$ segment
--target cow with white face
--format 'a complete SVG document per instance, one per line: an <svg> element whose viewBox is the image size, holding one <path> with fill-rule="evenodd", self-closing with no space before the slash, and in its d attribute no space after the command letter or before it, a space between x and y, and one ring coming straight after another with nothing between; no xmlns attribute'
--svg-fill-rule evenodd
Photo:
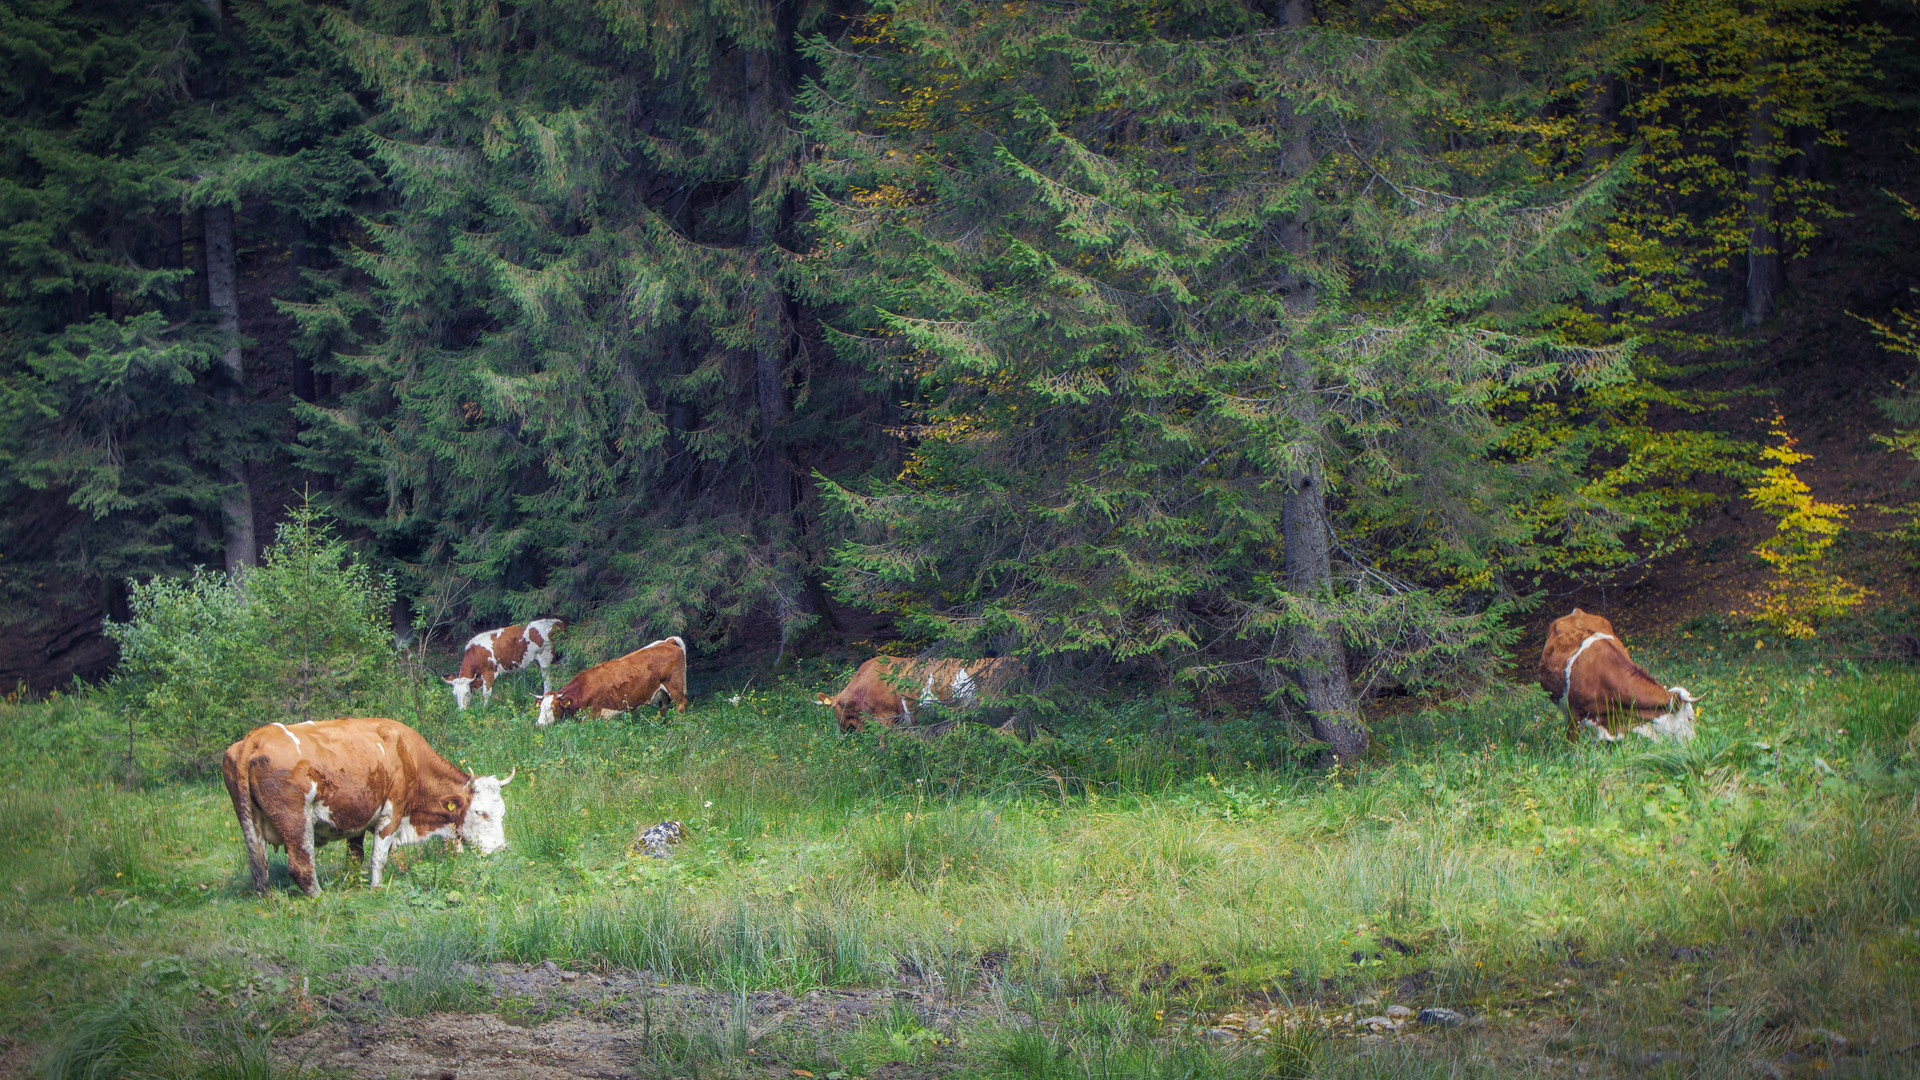
<svg viewBox="0 0 1920 1080"><path fill-rule="evenodd" d="M1539 683L1565 712L1568 740L1577 741L1586 735L1602 742L1616 742L1628 732L1655 741L1689 742L1695 735L1696 704L1706 695L1694 695L1682 686L1665 687L1631 659L1609 619L1577 608L1551 625L1539 665Z"/></svg>
<svg viewBox="0 0 1920 1080"><path fill-rule="evenodd" d="M290 725L275 723L259 727L227 748L222 763L223 776L241 829L255 889L264 894L268 884L267 846L285 847L290 875L309 897L320 892L313 861L316 848L343 838L357 857L365 857L365 834L373 833L373 853L368 860L371 886L378 888L391 848L442 836L457 848L471 842L484 856L505 847L503 789L514 777L473 776L444 760L408 725L385 718L347 718Z"/></svg>
<svg viewBox="0 0 1920 1080"><path fill-rule="evenodd" d="M549 618L482 632L470 639L464 649L459 675L442 678L450 686L458 708L463 711L468 708L474 686L478 683L484 704L489 703L494 682L499 675L523 670L537 662L541 670L543 694L551 692L549 668L555 660L553 637L567 626L564 620Z"/></svg>

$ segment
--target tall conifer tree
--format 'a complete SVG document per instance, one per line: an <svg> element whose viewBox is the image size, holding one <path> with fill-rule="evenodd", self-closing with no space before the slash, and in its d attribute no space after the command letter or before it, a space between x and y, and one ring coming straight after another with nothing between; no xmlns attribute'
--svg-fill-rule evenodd
<svg viewBox="0 0 1920 1080"><path fill-rule="evenodd" d="M896 609L928 636L1017 649L1037 665L1106 656L1174 680L1252 672L1299 695L1314 731L1345 759L1366 747L1347 679L1431 674L1498 638L1499 554L1522 536L1506 508L1568 479L1553 451L1502 459L1495 401L1514 388L1612 378L1622 354L1560 345L1547 328L1556 307L1591 288L1581 233L1602 207L1597 193L1543 173L1522 128L1464 123L1529 104L1454 96L1426 40L1375 41L1302 24L1305 6L1147 4L1093 2L1056 5L882 4L854 45L815 44L826 76L809 99L822 256L865 303L846 313L843 341L918 390L914 450L897 478L829 489L858 534L841 549L845 595Z"/></svg>
<svg viewBox="0 0 1920 1080"><path fill-rule="evenodd" d="M200 3L80 6L51 0L9 0L0 6L0 156L0 475L0 605L11 614L42 615L66 605L113 607L113 592L124 577L173 571L220 547L217 453L210 443L205 377L218 353L216 328L190 317L191 270L184 264L181 197L197 132L191 108L209 26Z"/></svg>
<svg viewBox="0 0 1920 1080"><path fill-rule="evenodd" d="M732 619L757 609L778 615L784 638L811 620L808 519L797 493L806 468L852 442L852 417L872 399L808 339L812 316L791 284L797 149L788 110L800 70L794 36L818 11L792 2L725 5L531 3L512 7L465 0L433 7L375 1L329 17L328 31L384 102L370 141L391 193L349 260L364 285L291 308L310 338L343 346L321 364L337 375L342 401L308 409L307 464L338 479L334 503L410 570L403 588L464 597L477 616L566 612L590 652L632 647L634 637L695 630L722 634Z"/></svg>

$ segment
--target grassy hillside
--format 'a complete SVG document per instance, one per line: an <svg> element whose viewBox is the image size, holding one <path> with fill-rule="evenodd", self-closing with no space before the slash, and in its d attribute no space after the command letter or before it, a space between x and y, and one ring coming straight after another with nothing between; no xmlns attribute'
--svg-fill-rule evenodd
<svg viewBox="0 0 1920 1080"><path fill-rule="evenodd" d="M620 1066L639 1075L993 1076L1436 1075L1911 1075L1920 1065L1920 678L1904 667L1870 667L1696 636L1642 657L1662 677L1708 691L1700 740L1685 748L1567 746L1544 694L1520 688L1375 719L1385 750L1357 771L1264 768L1252 732L1196 727L1169 741L1122 708L1029 747L980 728L937 741L838 739L804 692L834 679L827 671L768 691L706 685L685 718L533 726L523 685L489 711L459 715L436 693L419 727L448 757L482 771L520 770L508 796L508 850L487 859L430 845L401 851L386 888L370 891L341 844L322 850L320 899L293 892L277 859L273 896L252 895L231 810L216 780L115 785L115 718L86 696L0 707L0 1020L7 1068L65 1075L267 1075L335 1068L316 1048L336 1031L400 1033L407 1017L492 1013L520 1027L591 1021L632 1039ZM651 973L593 1000L504 990L500 975L549 960L562 972ZM843 987L892 987L900 996L838 1024L778 1019L765 1004ZM669 816L694 829L670 862L635 855L634 833ZM1397 1008L1451 1007L1471 1019L1457 1028L1406 1020Z"/></svg>

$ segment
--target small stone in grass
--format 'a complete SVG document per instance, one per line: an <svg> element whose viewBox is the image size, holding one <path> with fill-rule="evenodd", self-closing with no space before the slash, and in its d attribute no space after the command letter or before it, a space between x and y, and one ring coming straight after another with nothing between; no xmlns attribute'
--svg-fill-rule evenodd
<svg viewBox="0 0 1920 1080"><path fill-rule="evenodd" d="M1400 1020L1409 1019L1415 1017L1415 1011L1407 1006L1399 1005L1391 1005L1386 1010L1386 1015L1391 1018Z"/></svg>
<svg viewBox="0 0 1920 1080"><path fill-rule="evenodd" d="M1442 1007L1431 1007L1422 1010L1417 1014L1416 1021L1422 1024L1451 1027L1460 1025L1466 1021L1467 1017L1463 1014L1454 1010Z"/></svg>
<svg viewBox="0 0 1920 1080"><path fill-rule="evenodd" d="M670 856L670 845L679 842L685 831L681 823L675 820L665 820L644 830L637 835L633 847L637 851L643 850L650 857L664 859Z"/></svg>

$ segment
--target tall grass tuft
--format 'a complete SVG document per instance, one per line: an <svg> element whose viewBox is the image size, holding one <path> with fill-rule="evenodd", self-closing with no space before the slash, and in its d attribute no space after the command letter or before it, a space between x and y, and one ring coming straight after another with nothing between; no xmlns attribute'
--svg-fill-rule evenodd
<svg viewBox="0 0 1920 1080"><path fill-rule="evenodd" d="M922 891L948 876L964 879L973 878L994 864L1000 847L992 814L978 810L965 811L949 806L930 806L917 800L910 808L870 816L854 825L851 838L865 872L882 881L897 881Z"/></svg>
<svg viewBox="0 0 1920 1080"><path fill-rule="evenodd" d="M276 1025L252 1011L230 1012L210 1017L191 1014L177 999L131 987L118 994L69 1012L59 1025L52 1043L35 1063L35 1073L46 1080L270 1080L301 1075L305 1070L275 1061L270 1048Z"/></svg>
<svg viewBox="0 0 1920 1080"><path fill-rule="evenodd" d="M475 1008L489 998L486 988L470 972L470 963L477 958L474 942L457 923L426 923L390 952L400 961L392 982L385 989L381 997L389 1009L401 1015L416 1016Z"/></svg>

